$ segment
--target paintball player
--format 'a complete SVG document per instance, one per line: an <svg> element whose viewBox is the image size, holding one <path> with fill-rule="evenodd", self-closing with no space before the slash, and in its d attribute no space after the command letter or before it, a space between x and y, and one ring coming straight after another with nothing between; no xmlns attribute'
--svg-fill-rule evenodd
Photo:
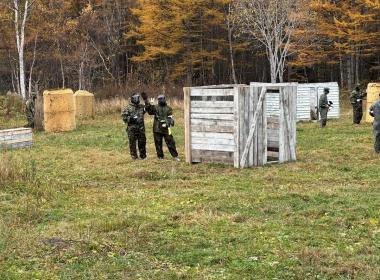
<svg viewBox="0 0 380 280"><path fill-rule="evenodd" d="M329 88L324 88L324 94L321 95L319 99L319 104L320 122L320 127L323 128L326 126L327 122L327 118L328 112L333 103L330 100L329 102L327 96L329 93Z"/></svg>
<svg viewBox="0 0 380 280"><path fill-rule="evenodd" d="M170 153L174 160L180 161L176 147L175 141L173 136L171 132L171 129L174 125L173 111L171 107L167 105L166 99L164 95L158 95L158 105L153 105L149 103L146 93L142 93L142 96L145 102L145 108L149 115L154 115L154 120L153 129L154 139L157 155L159 159L164 159L163 146L162 148L164 138Z"/></svg>
<svg viewBox="0 0 380 280"><path fill-rule="evenodd" d="M139 158L138 157L136 146L138 145L141 160L146 158L146 140L144 118L144 114L146 113L144 105L140 104L140 94L134 94L130 99L130 104L124 109L122 113L122 117L123 121L127 124L127 129L126 129L128 136L131 159L135 160Z"/></svg>
<svg viewBox="0 0 380 280"><path fill-rule="evenodd" d="M353 123L356 124L360 124L361 121L363 116L363 99L365 96L361 91L360 86L361 85L357 84L354 91L352 91L350 99L353 109Z"/></svg>
<svg viewBox="0 0 380 280"><path fill-rule="evenodd" d="M379 95L379 100L374 103L370 108L369 110L369 114L373 117L374 117L373 127L374 141L374 148L376 153L380 153L380 93Z"/></svg>
<svg viewBox="0 0 380 280"><path fill-rule="evenodd" d="M25 113L27 120L28 124L23 127L30 128L34 128L35 122L34 123L35 117L35 104L37 96L37 94L35 93L31 93L31 95L29 99L27 100L26 104Z"/></svg>

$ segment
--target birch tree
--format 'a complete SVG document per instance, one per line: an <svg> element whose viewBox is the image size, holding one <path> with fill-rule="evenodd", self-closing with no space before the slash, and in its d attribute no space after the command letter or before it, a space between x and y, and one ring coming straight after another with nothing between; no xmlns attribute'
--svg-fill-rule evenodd
<svg viewBox="0 0 380 280"><path fill-rule="evenodd" d="M25 48L25 33L26 23L28 18L28 14L33 2L26 0L25 1L19 0L12 0L9 6L13 12L13 20L15 32L16 45L18 57L18 72L19 93L23 99L26 99L26 87L25 66L24 54Z"/></svg>
<svg viewBox="0 0 380 280"><path fill-rule="evenodd" d="M237 24L237 28L240 36L246 36L253 41L257 41L265 47L267 56L269 61L271 77L271 82L274 83L278 81L283 83L283 76L285 69L285 65L287 58L290 54L290 48L293 41L293 35L297 28L304 23L306 12L308 6L305 0L234 0L232 16Z"/></svg>

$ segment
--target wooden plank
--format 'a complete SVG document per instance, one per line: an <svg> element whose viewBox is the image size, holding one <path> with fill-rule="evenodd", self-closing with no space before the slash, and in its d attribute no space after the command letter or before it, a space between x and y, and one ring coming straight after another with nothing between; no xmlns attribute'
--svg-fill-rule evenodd
<svg viewBox="0 0 380 280"><path fill-rule="evenodd" d="M21 139L32 138L32 133L27 133L25 134L19 134L13 135L15 134L11 135L13 134L5 135L0 135L0 141L12 140Z"/></svg>
<svg viewBox="0 0 380 280"><path fill-rule="evenodd" d="M229 164L233 165L233 153L231 152L211 151L199 150L193 150L192 153L193 162L198 162L198 163L202 162L217 163Z"/></svg>
<svg viewBox="0 0 380 280"><path fill-rule="evenodd" d="M234 119L234 115L232 114L207 114L191 113L191 119L198 119L215 120L228 120L233 121Z"/></svg>
<svg viewBox="0 0 380 280"><path fill-rule="evenodd" d="M232 101L191 101L191 107L192 109L197 108L233 108L234 106L234 102Z"/></svg>
<svg viewBox="0 0 380 280"><path fill-rule="evenodd" d="M260 164L263 165L267 164L267 158L268 148L267 150L268 142L268 130L267 125L268 127L267 118L267 107L266 100L267 96L265 92L264 94L262 112L262 129L261 127L262 135L261 157L261 161Z"/></svg>
<svg viewBox="0 0 380 280"><path fill-rule="evenodd" d="M219 107L211 108L213 107L205 108L199 108L201 107L196 108L192 107L192 113L210 114L233 114L233 107Z"/></svg>
<svg viewBox="0 0 380 280"><path fill-rule="evenodd" d="M254 89L253 87L249 87L249 95L248 106L249 122L249 126L251 126L254 117L255 101L253 100L256 100L258 96L255 94ZM248 157L247 165L250 167L254 166L254 161L255 153L254 144L252 144L249 150ZM247 135L249 133L248 131Z"/></svg>
<svg viewBox="0 0 380 280"><path fill-rule="evenodd" d="M10 129L0 130L0 135L7 134L19 134L28 133L32 133L32 129L28 128L16 128L14 129Z"/></svg>
<svg viewBox="0 0 380 280"><path fill-rule="evenodd" d="M229 145L234 146L234 139L215 139L211 138L195 137L192 136L192 144L199 144L216 145Z"/></svg>
<svg viewBox="0 0 380 280"><path fill-rule="evenodd" d="M1 142L0 141L0 145L8 145L20 143L27 142L31 142L34 140L31 138L22 138L24 139L19 139L9 140Z"/></svg>
<svg viewBox="0 0 380 280"><path fill-rule="evenodd" d="M191 152L191 116L190 118L191 110L191 103L190 99L191 93L191 88L187 87L186 87L182 90L184 90L184 116L185 136L185 159L187 163L192 163Z"/></svg>
<svg viewBox="0 0 380 280"><path fill-rule="evenodd" d="M240 118L239 105L240 99L239 88L235 88L234 93L234 119L235 133L234 135L235 139L235 143L234 162L234 167L236 168L240 168L240 148L241 144L240 139Z"/></svg>
<svg viewBox="0 0 380 280"><path fill-rule="evenodd" d="M34 129L38 131L43 131L44 129L44 111L43 96L40 92L39 94L38 92L37 97L35 104L35 110L34 125Z"/></svg>
<svg viewBox="0 0 380 280"><path fill-rule="evenodd" d="M231 126L215 126L209 125L205 126L199 125L192 125L191 128L191 132L201 132L220 133L229 133L233 134L235 130L235 127Z"/></svg>
<svg viewBox="0 0 380 280"><path fill-rule="evenodd" d="M229 133L217 133L199 132L192 132L191 135L191 137L205 138L214 139L223 139L234 140L234 135Z"/></svg>
<svg viewBox="0 0 380 280"><path fill-rule="evenodd" d="M235 126L235 125L234 121L224 120L219 120L201 119L191 119L191 126L197 125L206 126L210 125L211 126Z"/></svg>
<svg viewBox="0 0 380 280"><path fill-rule="evenodd" d="M8 145L0 143L0 149L13 149L24 148L28 148L32 146L33 146L33 142L31 141L29 142L23 142L11 144Z"/></svg>
<svg viewBox="0 0 380 280"><path fill-rule="evenodd" d="M261 92L258 103L255 113L250 131L247 142L246 146L245 146L243 154L242 154L240 166L244 166L246 165L247 157L251 143L252 139L253 141L254 134L258 120L260 113L262 113L262 106L264 97L266 92L266 88L264 86L261 91Z"/></svg>
<svg viewBox="0 0 380 280"><path fill-rule="evenodd" d="M235 145L226 145L208 144L193 144L191 145L192 149L202 150L217 151L234 152L235 152Z"/></svg>
<svg viewBox="0 0 380 280"><path fill-rule="evenodd" d="M219 89L207 88L195 88L191 89L191 96L202 96L200 97L209 96L232 96L234 91L234 89L232 88Z"/></svg>
<svg viewBox="0 0 380 280"><path fill-rule="evenodd" d="M277 158L277 160L279 156L279 152L269 151L267 151L267 157L270 158Z"/></svg>

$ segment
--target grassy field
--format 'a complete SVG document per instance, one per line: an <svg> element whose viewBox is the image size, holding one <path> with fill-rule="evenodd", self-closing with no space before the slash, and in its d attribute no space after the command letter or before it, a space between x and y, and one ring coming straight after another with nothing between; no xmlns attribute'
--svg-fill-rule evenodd
<svg viewBox="0 0 380 280"><path fill-rule="evenodd" d="M326 130L320 130L315 122L298 125L298 162L243 170L212 164L189 165L168 160L156 160L150 128L151 122L147 123L149 161L130 161L124 129L118 114L100 116L93 120L81 120L76 131L63 134L36 133L34 148L27 150L0 152L0 279L240 279L380 279L380 157L372 152L372 137L370 125L352 126L348 110L340 121L330 121ZM178 125L174 131L182 157L184 144L182 112L177 109ZM23 125L24 121L19 115L0 120L0 128Z"/></svg>

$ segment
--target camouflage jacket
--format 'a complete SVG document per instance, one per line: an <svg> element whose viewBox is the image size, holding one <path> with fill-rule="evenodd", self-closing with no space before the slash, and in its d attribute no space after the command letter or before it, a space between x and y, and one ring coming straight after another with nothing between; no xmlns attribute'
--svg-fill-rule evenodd
<svg viewBox="0 0 380 280"><path fill-rule="evenodd" d="M325 109L329 108L328 98L327 97L327 93L326 95L325 93L321 95L319 99L319 108L321 109Z"/></svg>
<svg viewBox="0 0 380 280"><path fill-rule="evenodd" d="M351 92L350 101L352 105L353 103L353 105L362 103L364 96L364 94L360 91L355 90Z"/></svg>
<svg viewBox="0 0 380 280"><path fill-rule="evenodd" d="M146 113L145 108L145 106L141 104L137 104L137 105L130 103L123 111L121 116L122 116L123 121L129 126L127 127L138 127L140 128L145 126L144 121L144 114Z"/></svg>
<svg viewBox="0 0 380 280"><path fill-rule="evenodd" d="M30 100L27 100L26 104L25 113L27 117L34 117L35 113L35 103L32 99L28 99Z"/></svg>
<svg viewBox="0 0 380 280"><path fill-rule="evenodd" d="M170 127L174 126L173 111L171 107L166 105L165 106L153 105L147 102L146 103L146 111L147 111L149 115L154 115L154 119L153 130L154 133L159 133L168 134L169 132L168 127Z"/></svg>

